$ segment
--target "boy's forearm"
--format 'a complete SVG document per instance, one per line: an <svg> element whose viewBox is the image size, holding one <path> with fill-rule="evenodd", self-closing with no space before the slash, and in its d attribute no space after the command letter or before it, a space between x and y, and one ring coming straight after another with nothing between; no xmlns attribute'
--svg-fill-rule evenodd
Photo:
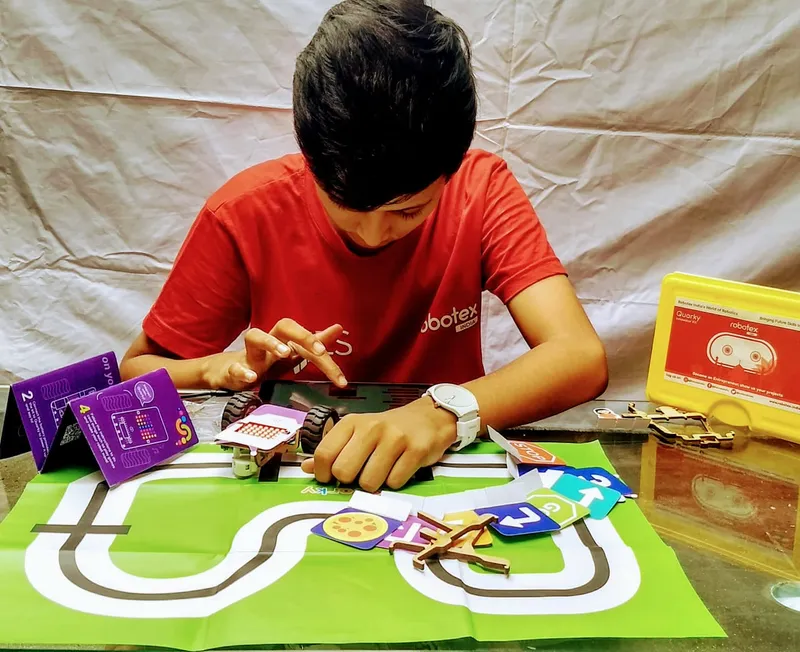
<svg viewBox="0 0 800 652"><path fill-rule="evenodd" d="M212 356L193 359L175 359L153 354L144 354L136 356L124 358L120 366L122 380L127 380L161 368L165 368L177 389L217 389L210 384L207 378L207 372L209 361Z"/></svg>
<svg viewBox="0 0 800 652"><path fill-rule="evenodd" d="M557 414L581 403L594 399L606 389L608 376L607 365L604 349L599 342L575 343L565 340L546 341L497 371L465 384L466 388L473 392L479 404L483 426L490 425L497 429L517 426Z"/></svg>

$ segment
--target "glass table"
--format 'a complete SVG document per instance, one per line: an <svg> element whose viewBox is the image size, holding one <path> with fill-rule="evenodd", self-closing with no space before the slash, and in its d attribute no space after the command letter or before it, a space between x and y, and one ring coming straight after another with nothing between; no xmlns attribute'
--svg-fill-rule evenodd
<svg viewBox="0 0 800 652"><path fill-rule="evenodd" d="M540 441L599 441L622 479L638 493L638 505L665 542L671 546L699 596L726 632L728 639L630 640L612 639L545 641L488 644L465 640L402 646L406 649L579 650L694 650L787 651L800 649L800 447L785 441L738 432L733 449L701 448L667 445L644 430L603 429L593 409L606 406L618 412L626 410L625 402L593 402L521 429L523 436ZM7 515L36 471L29 454L0 461L0 521ZM202 441L210 441L217 429L226 397L212 396L184 398ZM669 595L665 595L659 618L671 618ZM0 388L0 423L6 400L7 388ZM335 649L364 649L369 646L357 645ZM646 411L654 407L642 404L636 406ZM796 605L798 612L781 604Z"/></svg>

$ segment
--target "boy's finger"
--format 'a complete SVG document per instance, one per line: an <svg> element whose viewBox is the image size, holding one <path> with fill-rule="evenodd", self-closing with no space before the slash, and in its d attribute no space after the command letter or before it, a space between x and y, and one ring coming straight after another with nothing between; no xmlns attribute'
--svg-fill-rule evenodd
<svg viewBox="0 0 800 652"><path fill-rule="evenodd" d="M359 478L359 483L362 489L367 492L377 492L387 479L392 469L405 450L402 439L389 437L382 437L361 471Z"/></svg>
<svg viewBox="0 0 800 652"><path fill-rule="evenodd" d="M246 367L238 362L231 364L228 370L228 377L235 382L247 384L253 383L257 380L258 376L253 370Z"/></svg>
<svg viewBox="0 0 800 652"><path fill-rule="evenodd" d="M326 347L335 342L336 338L340 336L343 330L341 326L337 324L329 327L321 331L316 331L315 336L326 345ZM293 348L289 360L293 362L302 358L302 356Z"/></svg>
<svg viewBox="0 0 800 652"><path fill-rule="evenodd" d="M363 427L354 431L352 435L338 454L331 468L331 473L334 478L345 484L351 484L356 480L370 457L375 452L380 440L380 428Z"/></svg>
<svg viewBox="0 0 800 652"><path fill-rule="evenodd" d="M299 345L315 355L320 356L326 353L326 348L324 344L317 336L306 329L293 320L288 319L281 319L275 326L270 333L285 342L293 342Z"/></svg>
<svg viewBox="0 0 800 652"><path fill-rule="evenodd" d="M316 331L315 335L327 348L336 342L337 338L342 335L343 329L340 324L335 324L321 331ZM346 381L342 381L342 385L346 385Z"/></svg>
<svg viewBox="0 0 800 652"><path fill-rule="evenodd" d="M339 366L334 361L330 354L327 353L321 356L314 356L308 359L316 366L335 384L340 387L344 387L347 385L347 381Z"/></svg>
<svg viewBox="0 0 800 652"><path fill-rule="evenodd" d="M336 385L343 387L347 385L346 378L327 350L324 341L329 341L338 337L342 329L340 325L333 325L318 333L313 334L293 320L287 318L279 321L272 330L270 334L285 343L297 354L315 365Z"/></svg>
<svg viewBox="0 0 800 652"><path fill-rule="evenodd" d="M347 382L342 371L339 367L333 360L332 356L327 352L322 355L316 355L295 342L291 341L287 343L296 353L316 366L333 382L340 387L346 386Z"/></svg>
<svg viewBox="0 0 800 652"><path fill-rule="evenodd" d="M286 358L292 355L293 351L288 345L272 335L266 334L269 350L276 358Z"/></svg>
<svg viewBox="0 0 800 652"><path fill-rule="evenodd" d="M418 454L410 452L407 448L405 451L394 464L386 479L386 484L390 489L397 490L403 487L413 476L422 465L422 460Z"/></svg>
<svg viewBox="0 0 800 652"><path fill-rule="evenodd" d="M247 360L253 365L258 366L267 364L267 357L271 352L275 338L258 328L251 328L246 333L244 338Z"/></svg>
<svg viewBox="0 0 800 652"><path fill-rule="evenodd" d="M343 330L342 326L338 324L334 324L321 331L316 331L315 336L327 346L334 343L337 338L342 334Z"/></svg>
<svg viewBox="0 0 800 652"><path fill-rule="evenodd" d="M314 461L313 468L316 479L322 483L329 483L333 478L332 467L342 449L345 447L353 435L354 429L350 419L344 419L336 424L322 439L315 452L313 460Z"/></svg>

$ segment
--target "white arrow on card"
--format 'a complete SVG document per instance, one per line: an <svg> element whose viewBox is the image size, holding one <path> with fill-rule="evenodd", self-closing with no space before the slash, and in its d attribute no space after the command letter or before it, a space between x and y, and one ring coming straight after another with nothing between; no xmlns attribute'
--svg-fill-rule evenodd
<svg viewBox="0 0 800 652"><path fill-rule="evenodd" d="M604 497L602 491L595 487L584 489L578 492L584 496L580 503L578 503L588 508L594 500L603 500Z"/></svg>
<svg viewBox="0 0 800 652"><path fill-rule="evenodd" d="M509 516L505 516L500 522L499 524L504 526L518 528L522 528L524 524L533 523L540 521L540 517L530 509L526 507L520 507L519 510L523 513L527 515L527 518L517 518Z"/></svg>

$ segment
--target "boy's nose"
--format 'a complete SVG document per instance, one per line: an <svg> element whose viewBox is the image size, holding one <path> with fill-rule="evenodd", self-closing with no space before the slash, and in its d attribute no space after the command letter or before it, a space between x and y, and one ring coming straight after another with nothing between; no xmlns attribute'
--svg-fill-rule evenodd
<svg viewBox="0 0 800 652"><path fill-rule="evenodd" d="M376 247L382 245L389 239L388 226L387 222L383 215L369 215L364 217L359 225L358 234L367 246L372 247Z"/></svg>

